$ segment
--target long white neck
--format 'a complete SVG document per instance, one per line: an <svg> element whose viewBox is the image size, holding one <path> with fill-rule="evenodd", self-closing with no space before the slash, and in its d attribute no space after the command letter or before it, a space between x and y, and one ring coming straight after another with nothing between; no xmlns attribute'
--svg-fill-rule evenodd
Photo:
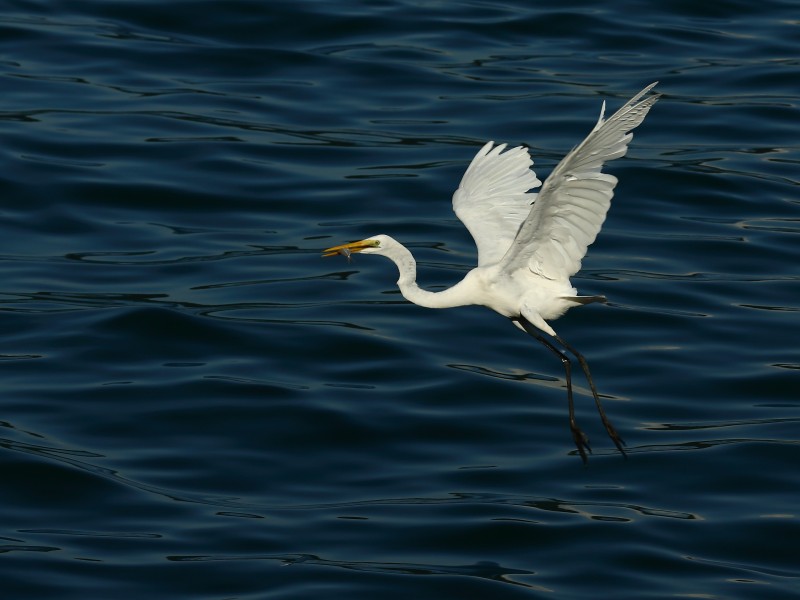
<svg viewBox="0 0 800 600"><path fill-rule="evenodd" d="M394 262L399 272L398 286L404 298L413 303L428 308L447 308L472 304L471 300L464 298L459 288L462 282L448 289L438 292L427 291L419 287L416 282L416 261L410 251L396 240L391 240L392 243L385 246L380 253Z"/></svg>

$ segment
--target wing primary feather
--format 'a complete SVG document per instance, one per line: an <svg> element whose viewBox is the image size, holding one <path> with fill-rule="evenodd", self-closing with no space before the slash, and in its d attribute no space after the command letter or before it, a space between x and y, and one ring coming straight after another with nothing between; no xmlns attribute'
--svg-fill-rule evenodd
<svg viewBox="0 0 800 600"><path fill-rule="evenodd" d="M605 101L603 103L597 123L585 139L562 159L544 183L527 215L521 223L516 236L501 261L506 272L526 267L538 275L551 280L566 280L580 269L581 261L589 246L595 239L605 219L617 180L614 176L602 173L604 163L624 156L633 137L631 131L641 124L660 94L645 95L658 84L655 82L637 93L609 118L605 119Z"/></svg>
<svg viewBox="0 0 800 600"><path fill-rule="evenodd" d="M507 150L507 143L494 146L494 142L488 142L479 150L466 170L459 186L453 196L453 209L470 232L478 248L478 266L497 262L505 254L529 211L536 194L528 192L542 184L531 169L533 163L526 148L519 146Z"/></svg>

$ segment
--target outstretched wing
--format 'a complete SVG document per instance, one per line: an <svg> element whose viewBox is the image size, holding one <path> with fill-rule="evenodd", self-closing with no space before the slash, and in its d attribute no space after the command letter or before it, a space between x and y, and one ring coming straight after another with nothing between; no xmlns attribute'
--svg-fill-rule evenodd
<svg viewBox="0 0 800 600"><path fill-rule="evenodd" d="M531 189L540 186L541 182L530 168L533 163L526 148L520 146L505 151L506 143L494 146L494 142L487 142L472 160L453 196L453 207L456 214L470 232L478 248L478 264L483 265L498 262L508 250L522 223L530 211L530 206L536 197L536 193L526 193Z"/></svg>
<svg viewBox="0 0 800 600"><path fill-rule="evenodd" d="M605 102L598 122L590 134L561 161L547 179L508 251L502 260L507 271L527 267L534 273L551 280L566 279L578 272L588 247L595 239L605 219L617 180L614 176L600 172L605 162L624 156L633 136L630 132L641 123L660 95L656 94L641 99L657 82L646 87L608 119L604 119Z"/></svg>

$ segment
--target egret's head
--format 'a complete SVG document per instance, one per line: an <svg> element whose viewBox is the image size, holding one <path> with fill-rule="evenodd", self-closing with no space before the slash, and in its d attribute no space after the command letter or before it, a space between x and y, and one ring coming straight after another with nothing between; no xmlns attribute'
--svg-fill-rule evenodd
<svg viewBox="0 0 800 600"><path fill-rule="evenodd" d="M324 257L335 256L340 254L349 258L351 254L358 253L366 254L379 252L382 248L382 242L386 239L386 236L376 236L362 240L331 247L324 250L322 256Z"/></svg>

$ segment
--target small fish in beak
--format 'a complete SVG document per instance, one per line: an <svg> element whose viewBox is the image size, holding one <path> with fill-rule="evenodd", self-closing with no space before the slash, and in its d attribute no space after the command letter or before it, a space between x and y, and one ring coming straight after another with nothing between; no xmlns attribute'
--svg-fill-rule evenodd
<svg viewBox="0 0 800 600"><path fill-rule="evenodd" d="M378 247L380 243L376 240L361 240L328 248L323 251L322 256L327 257L339 255L345 256L350 262L352 254L357 253L365 249L370 248Z"/></svg>

